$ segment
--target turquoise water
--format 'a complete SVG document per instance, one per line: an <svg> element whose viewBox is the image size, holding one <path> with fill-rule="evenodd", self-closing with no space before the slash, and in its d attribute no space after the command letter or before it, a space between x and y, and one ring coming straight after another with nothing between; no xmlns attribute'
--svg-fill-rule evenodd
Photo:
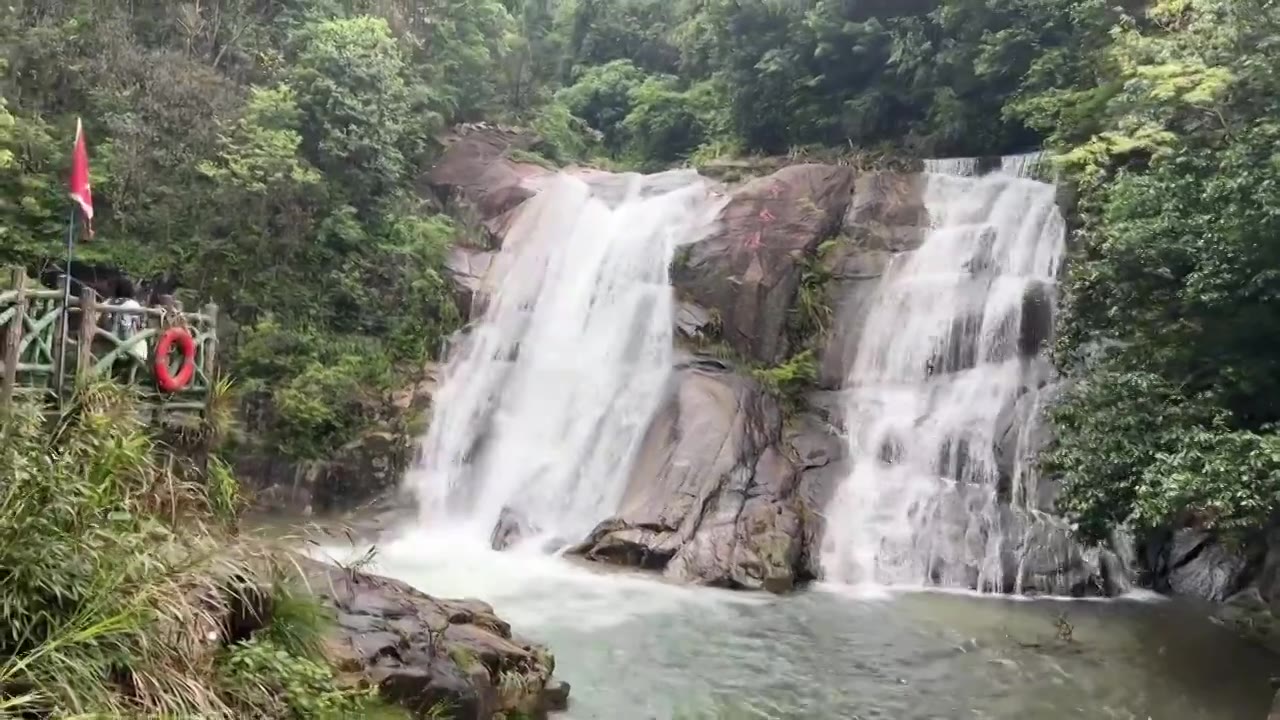
<svg viewBox="0 0 1280 720"><path fill-rule="evenodd" d="M477 550L446 537L412 534L380 546L377 569L438 595L478 597L492 604L520 635L550 645L557 658L557 676L571 683L573 704L565 718L576 720L664 720L670 718L844 718L862 720L1056 720L1068 718L1158 720L1262 720L1270 704L1269 674L1277 668L1275 659L1205 619L1197 609L1151 597L1105 601L1013 600L946 593L862 593L819 587L784 598L669 585L650 576L606 570L550 556Z"/></svg>

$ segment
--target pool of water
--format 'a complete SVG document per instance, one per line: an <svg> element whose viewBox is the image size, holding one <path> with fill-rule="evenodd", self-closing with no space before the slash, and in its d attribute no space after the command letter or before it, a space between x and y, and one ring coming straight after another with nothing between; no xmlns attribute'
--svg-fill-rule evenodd
<svg viewBox="0 0 1280 720"><path fill-rule="evenodd" d="M1070 718L1156 720L1263 720L1270 704L1269 676L1277 660L1212 623L1198 609L1151 597L1102 601L1020 600L932 592L873 593L821 586L785 598L679 586L645 575L613 571L536 553L496 553L442 537L410 532L379 546L375 570L399 578L435 595L477 597L490 603L523 636L549 645L557 659L556 675L572 684L571 720L665 720L673 718L844 718L854 720L1056 720ZM334 545L325 551L339 558L359 551Z"/></svg>

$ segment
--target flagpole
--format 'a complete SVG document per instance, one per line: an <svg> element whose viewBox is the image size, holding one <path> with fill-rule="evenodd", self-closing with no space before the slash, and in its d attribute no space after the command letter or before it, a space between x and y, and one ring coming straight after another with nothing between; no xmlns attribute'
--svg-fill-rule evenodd
<svg viewBox="0 0 1280 720"><path fill-rule="evenodd" d="M61 332L58 355L56 365L57 372L55 382L59 406L62 407L65 372L66 348L69 334L70 312L71 265L73 256L77 208L73 206L70 213L63 281L64 289L63 298Z"/></svg>

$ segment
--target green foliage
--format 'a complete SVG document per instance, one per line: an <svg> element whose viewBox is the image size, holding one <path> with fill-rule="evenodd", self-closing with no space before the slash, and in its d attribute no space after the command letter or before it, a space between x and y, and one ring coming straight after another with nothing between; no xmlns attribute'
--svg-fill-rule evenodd
<svg viewBox="0 0 1280 720"><path fill-rule="evenodd" d="M230 466L221 458L215 455L209 458L206 471L208 486L207 490L211 511L214 517L228 524L233 524L243 507L243 499L240 486Z"/></svg>
<svg viewBox="0 0 1280 720"><path fill-rule="evenodd" d="M1280 173L1274 152L1280 129L1275 120L1280 82L1270 70L1280 58L1280 8L1257 1L1162 0L1103 34L1094 29L1088 44L1105 50L1071 61L1042 62L1032 74L1037 90L1024 95L1013 109L1047 130L1069 179L1078 186L1081 227L1069 268L1058 354L1065 368L1080 377L1055 410L1056 441L1045 457L1046 467L1066 480L1062 502L1088 536L1098 538L1120 521L1145 529L1187 524L1229 532L1247 532L1266 524L1280 505L1276 348L1280 255L1277 243Z"/></svg>
<svg viewBox="0 0 1280 720"><path fill-rule="evenodd" d="M260 428L280 453L297 458L320 458L355 437L362 428L384 419L389 411L389 394L398 383L385 348L362 336L339 336L322 332L284 328L269 318L248 332L237 369L240 376L255 378L248 388L251 395L267 401L272 417Z"/></svg>
<svg viewBox="0 0 1280 720"><path fill-rule="evenodd" d="M585 121L593 128L602 134L605 147L615 154L621 152L627 140L623 125L634 106L633 94L647 79L646 73L628 60L615 60L603 65L591 67L584 71L573 85L560 91L557 95L557 101L563 104L569 112Z"/></svg>
<svg viewBox="0 0 1280 720"><path fill-rule="evenodd" d="M711 117L715 111L709 102L710 98L704 87L682 92L672 80L661 78L650 78L633 90L631 96L632 108L622 123L622 127L629 140L628 146L632 155L641 158L643 162L664 165L684 159L707 140L711 132Z"/></svg>
<svg viewBox="0 0 1280 720"><path fill-rule="evenodd" d="M268 639L256 638L231 646L219 660L222 680L228 688L239 711L257 717L333 720L366 716L366 706L382 704L377 700L376 690L350 691L338 687L332 669L321 661L291 652Z"/></svg>
<svg viewBox="0 0 1280 720"><path fill-rule="evenodd" d="M38 406L15 406L0 425L0 566L0 683L7 691L0 703L7 712L49 710L129 716L168 714L181 716L228 717L219 689L200 660L206 655L202 633L192 629L217 626L218 588L212 560L223 551L203 523L213 503L201 485L170 474L135 413L133 400L123 389L97 385L80 391L73 406L50 427Z"/></svg>
<svg viewBox="0 0 1280 720"><path fill-rule="evenodd" d="M306 152L326 174L341 185L358 208L367 208L374 199L387 195L397 187L423 149L427 135L438 126L439 118L430 111L430 96L425 93L415 94L406 79L407 64L385 20L368 16L324 21L306 25L295 41L296 48L287 81L296 92Z"/></svg>
<svg viewBox="0 0 1280 720"><path fill-rule="evenodd" d="M651 0L577 0L564 4L568 9L568 48L567 69L606 65L617 60L626 60L647 73L674 73L680 65L680 54L673 41L680 11L680 3Z"/></svg>
<svg viewBox="0 0 1280 720"><path fill-rule="evenodd" d="M322 457L326 451L342 440L353 436L363 416L362 400L367 381L385 383L385 368L370 367L357 355L344 355L335 366L319 363L309 364L297 375L275 389L273 397L281 417L280 435L287 444L281 450L292 457Z"/></svg>
<svg viewBox="0 0 1280 720"><path fill-rule="evenodd" d="M794 347L805 347L821 341L834 321L834 310L830 304L828 284L834 279L822 260L836 247L839 240L832 239L822 242L814 256L807 258L801 263L801 275L796 297L788 316L787 333Z"/></svg>
<svg viewBox="0 0 1280 720"><path fill-rule="evenodd" d="M752 368L749 373L766 390L782 401L789 410L800 406L804 394L816 384L818 377L818 367L812 350L804 350L776 366L768 368Z"/></svg>
<svg viewBox="0 0 1280 720"><path fill-rule="evenodd" d="M1053 409L1052 419L1056 432L1055 444L1045 458L1044 469L1061 477L1064 491L1058 507L1072 516L1082 536L1097 540L1105 539L1110 529L1132 519L1139 490L1138 477L1160 454L1174 450L1179 430L1206 418L1203 406L1185 401L1177 388L1157 376L1147 373L1098 370L1069 389ZM1141 518L1155 523L1159 519Z"/></svg>
<svg viewBox="0 0 1280 720"><path fill-rule="evenodd" d="M298 155L302 140L300 132L301 112L297 105L295 92L287 85L268 88L252 88L241 117L232 124L216 160L202 162L198 168L209 178L220 185L237 188L252 194L283 191L288 188L312 188L321 182L322 176Z"/></svg>
<svg viewBox="0 0 1280 720"><path fill-rule="evenodd" d="M0 196L0 260L37 268L61 256L68 208L63 179L75 115L84 118L93 172L96 242L78 244L77 259L114 265L136 276L175 279L196 302L215 301L222 307L224 365L235 368L251 402L289 398L288 408L256 413L248 424L252 436L301 456L321 456L382 419L375 401L402 377L416 373L459 322L442 268L454 227L406 189L433 155L431 136L448 121L499 102L502 57L514 24L499 0L450 0L425 9L402 2L294 1L279 7L225 0L198 5L74 1L4 15L0 29ZM275 325L310 339L303 355L253 358L255 341ZM317 411L302 384L319 376L325 388L350 392L335 399L337 419ZM329 344L348 352L312 351Z"/></svg>
<svg viewBox="0 0 1280 720"><path fill-rule="evenodd" d="M334 623L333 613L324 607L313 594L289 582L275 582L270 595L270 624L257 632L255 639L261 640L280 650L299 657L314 659L323 659L324 631Z"/></svg>
<svg viewBox="0 0 1280 720"><path fill-rule="evenodd" d="M16 115L7 108L4 98L0 96L0 264L11 263L27 254L50 246L50 240L63 232L63 218L55 210L62 191L53 181L52 172L61 161L49 128L41 119Z"/></svg>
<svg viewBox="0 0 1280 720"><path fill-rule="evenodd" d="M564 40L564 78L573 83L557 95L569 109L605 136L608 151L641 166L668 164L685 158L700 144L740 145L747 150L778 154L793 146L826 145L869 147L889 140L909 154L991 154L1027 148L1038 142L1037 132L1052 133L1056 114L1070 111L1067 103L1048 100L1063 83L1090 77L1095 57L1104 57L1112 41L1106 30L1116 23L1117 11L1101 0L913 0L904 3L809 0L798 2L707 0L674 3L651 0L577 0L552 25L551 35ZM1081 101L1087 93L1079 91L1069 97Z"/></svg>
<svg viewBox="0 0 1280 720"><path fill-rule="evenodd" d="M1164 520L1164 524L1184 522L1224 532L1254 532L1270 521L1275 509L1280 506L1280 436L1269 428L1260 433L1245 431L1226 431L1215 428L1192 428L1181 435L1173 449L1158 456L1153 464L1144 468L1137 506L1138 517Z"/></svg>
<svg viewBox="0 0 1280 720"><path fill-rule="evenodd" d="M586 122L574 115L561 102L555 101L540 107L530 115L527 122L530 128L535 131L540 139L538 144L532 150L551 161L563 165L589 158L602 140L601 134L588 126Z"/></svg>
<svg viewBox="0 0 1280 720"><path fill-rule="evenodd" d="M794 3L706 0L675 34L682 52L682 66L701 78L714 78L725 87L732 127L749 148L777 153L792 145L847 143L866 146L889 138L934 153L957 154L997 153L1036 142L1017 114L1002 118L1003 107L1018 95L1030 70L1046 54L1077 51L1085 0L917 0L899 3L826 0Z"/></svg>
<svg viewBox="0 0 1280 720"><path fill-rule="evenodd" d="M343 690L322 655L322 637L332 619L315 597L285 582L287 574L272 556L230 538L220 531L234 480L174 471L186 462L152 440L138 414L136 400L122 387L95 385L79 389L73 405L51 422L38 405L15 405L0 426L0 596L0 716L261 718L269 720L405 716L388 710L371 690ZM242 603L253 608L260 587L270 587L268 623L246 642L220 648L223 623Z"/></svg>

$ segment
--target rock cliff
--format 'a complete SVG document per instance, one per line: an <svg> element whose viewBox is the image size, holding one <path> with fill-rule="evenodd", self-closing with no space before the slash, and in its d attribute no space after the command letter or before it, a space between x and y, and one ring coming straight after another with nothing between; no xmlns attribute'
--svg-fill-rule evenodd
<svg viewBox="0 0 1280 720"><path fill-rule="evenodd" d="M825 506L847 469L839 391L853 360L877 282L894 261L919 248L930 227L922 174L903 172L860 172L845 166L805 164L784 167L730 189L717 232L677 253L671 277L678 301L675 322L684 347L661 406L642 445L617 514L602 523L575 548L589 559L659 570L675 580L720 586L783 591L819 575ZM455 284L476 313L493 283L493 259L520 201L533 195L546 171L510 159L519 142L501 133L472 133L455 138L441 163L426 176L426 184L468 218L485 240L479 247L459 247L450 266ZM1031 514L1009 513L1004 529L1005 563L1025 576L1018 590L1071 594L1097 593L1107 588L1100 554L1080 548L1051 513L1054 485L1045 481ZM1033 408L1014 405L1003 416L1006 427L993 450L1007 475L1016 457L1044 438L1025 431ZM784 396L757 381L768 368L796 360L803 350L813 354L816 371L807 388ZM494 534L499 546L520 533L517 518ZM1026 332L1029 356L1036 351L1036 332Z"/></svg>
<svg viewBox="0 0 1280 720"><path fill-rule="evenodd" d="M649 427L618 515L602 523L577 549L591 559L662 570L669 578L701 584L780 591L793 587L803 550L804 504L796 492L798 472L782 442L782 417L777 403L750 380L713 363L692 361L676 369L665 403Z"/></svg>

